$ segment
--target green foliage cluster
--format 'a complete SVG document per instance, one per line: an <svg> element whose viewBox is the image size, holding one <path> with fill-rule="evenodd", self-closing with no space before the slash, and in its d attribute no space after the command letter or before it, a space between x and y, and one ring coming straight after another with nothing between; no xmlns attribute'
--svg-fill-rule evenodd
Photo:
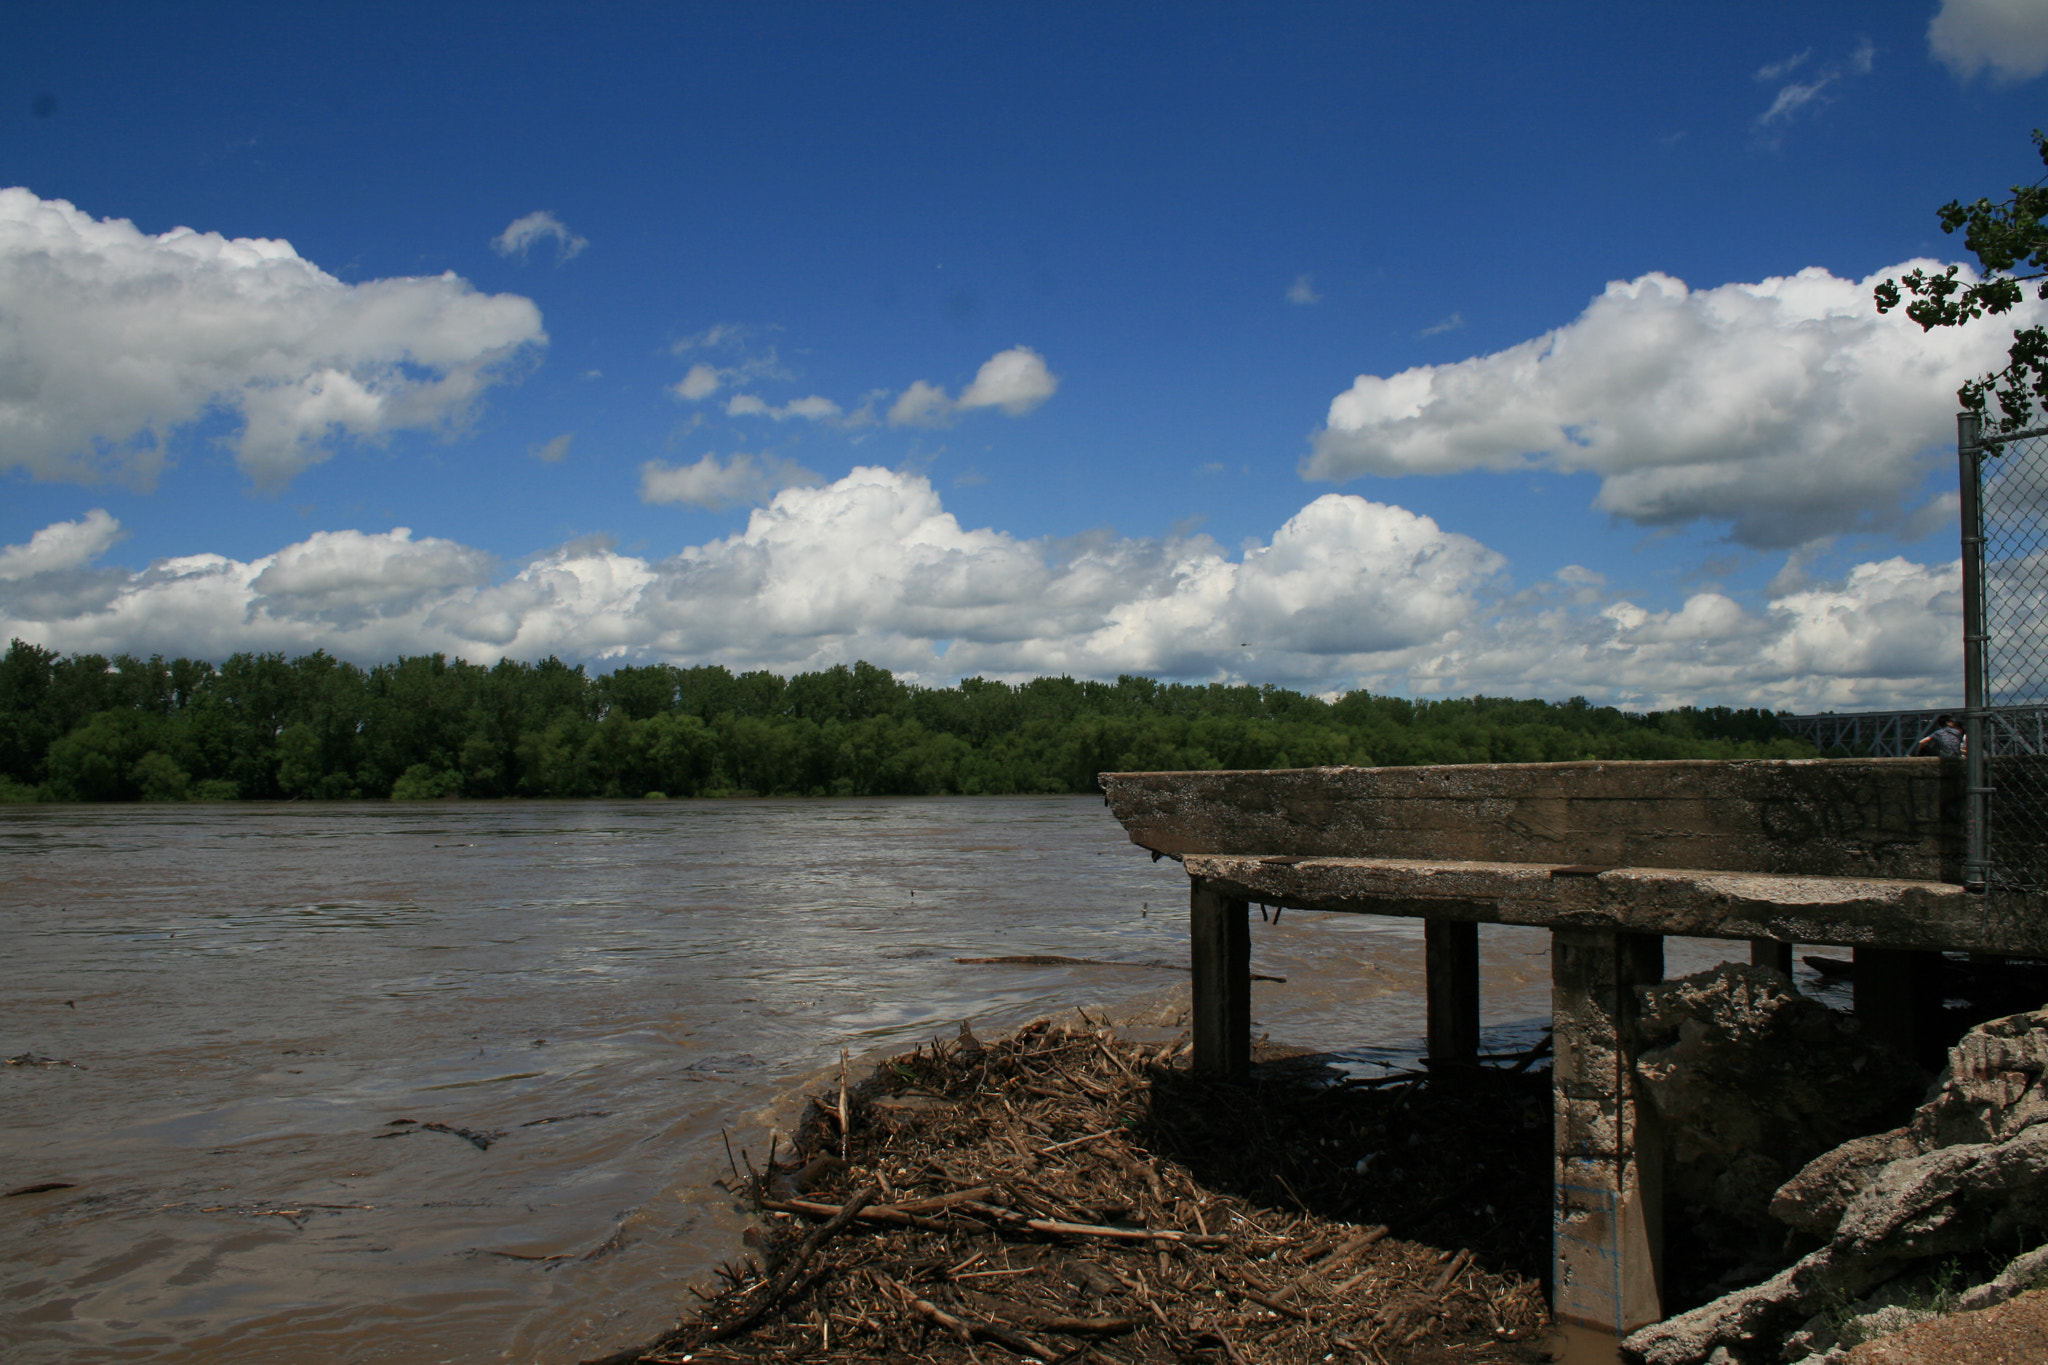
<svg viewBox="0 0 2048 1365"><path fill-rule="evenodd" d="M1702 707L1633 715L1576 698L1563 704L1488 698L1418 702L1355 691L1334 702L1271 686L1182 685L1126 675L1111 683L1056 677L1016 685L974 677L946 689L912 686L865 662L794 676L651 664L594 676L554 659L481 666L433 654L364 669L325 655L237 654L223 663L60 654L16 639L0 662L0 800L26 801L693 796L1095 792L1098 771L1605 759L1813 756L1765 711Z"/></svg>
<svg viewBox="0 0 2048 1365"><path fill-rule="evenodd" d="M2048 194L2048 179L2012 187L2009 198L1995 202L1984 196L1969 204L1953 200L1937 212L1944 233L1964 232L1964 246L1977 257L1984 270L1976 283L1964 283L1955 264L1936 274L1917 269L1897 281L1888 278L1875 287L1875 304L1881 314L1899 306L1907 295L1906 313L1925 330L1963 325L1982 317L2008 314L2025 299L2027 284L2034 284L2036 298L2048 299ZM1996 397L2001 411L1995 429L2009 434L2027 427L2037 407L2048 408L2048 328L2035 326L2015 329L2005 368L1966 382L1957 393L1962 408L1985 418L1989 398ZM2036 151L2048 166L2048 138L2038 129L2033 134Z"/></svg>

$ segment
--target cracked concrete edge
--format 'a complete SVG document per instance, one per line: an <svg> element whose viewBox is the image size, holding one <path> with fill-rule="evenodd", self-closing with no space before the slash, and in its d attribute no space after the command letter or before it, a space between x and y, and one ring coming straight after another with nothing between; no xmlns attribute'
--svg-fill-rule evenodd
<svg viewBox="0 0 2048 1365"><path fill-rule="evenodd" d="M1209 889L1245 901L1332 913L1368 913L1558 928L1610 928L1628 932L1890 948L1945 949L2032 956L2048 954L2048 916L2028 913L2011 902L1989 900L1951 883L1903 879L1748 873L1701 869L1618 868L1587 875L1558 875L1555 864L1323 857L1270 861L1273 855L1188 854L1183 867Z"/></svg>

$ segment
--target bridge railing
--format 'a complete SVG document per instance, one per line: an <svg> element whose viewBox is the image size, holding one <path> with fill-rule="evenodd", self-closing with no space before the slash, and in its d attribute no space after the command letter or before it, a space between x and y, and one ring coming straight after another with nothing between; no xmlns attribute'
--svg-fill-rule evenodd
<svg viewBox="0 0 2048 1365"><path fill-rule="evenodd" d="M1915 746L1934 729L1936 719L1943 715L1964 716L1964 708L1958 706L1944 709L1780 715L1780 724L1790 733L1807 739L1824 753L1839 749L1853 757L1910 757ZM1980 714L1986 757L2048 756L2048 704L1984 707Z"/></svg>

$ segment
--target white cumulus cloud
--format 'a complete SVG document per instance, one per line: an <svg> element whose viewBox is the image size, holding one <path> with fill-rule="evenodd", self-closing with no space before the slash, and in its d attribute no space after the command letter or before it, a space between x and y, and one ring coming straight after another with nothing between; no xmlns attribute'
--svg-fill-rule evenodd
<svg viewBox="0 0 2048 1365"><path fill-rule="evenodd" d="M672 387L671 391L678 397L688 401L699 401L716 392L722 385L725 377L719 369L709 364L700 362L692 365L684 378Z"/></svg>
<svg viewBox="0 0 2048 1365"><path fill-rule="evenodd" d="M1032 540L959 524L924 477L864 467L833 483L781 488L735 533L658 559L626 554L595 538L536 555L499 578L482 551L409 532L326 531L249 562L198 552L132 571L91 566L120 533L104 513L58 524L0 552L0 633L63 650L222 657L237 650L327 651L365 663L436 650L487 663L499 657L703 663L789 672L866 658L916 680L943 684L964 675L1113 677L1119 673L1429 695L1571 696L1645 707L1720 703L1806 710L1948 705L1957 701L1960 566L1893 559L1855 566L1839 579L1743 601L1721 590L1696 591L1675 607L1646 606L1584 567L1517 590L1494 551L1409 510L1342 493L1316 497L1261 543L1230 554L1203 535ZM671 493L755 494L764 486L750 456L668 472Z"/></svg>
<svg viewBox="0 0 2048 1365"><path fill-rule="evenodd" d="M726 410L727 416L763 416L778 422L796 419L845 425L860 425L871 419L871 413L858 412L850 422L848 416L838 404L821 396L814 395L794 400L784 405L773 406L754 394L737 394L727 401Z"/></svg>
<svg viewBox="0 0 2048 1365"><path fill-rule="evenodd" d="M1931 51L1958 79L1968 80L1987 67L1997 82L2014 82L2033 78L2048 70L2048 7L2035 0L1945 0L1929 24L1928 39Z"/></svg>
<svg viewBox="0 0 2048 1365"><path fill-rule="evenodd" d="M452 541L430 537L413 542L410 528L400 527L378 535L352 530L321 532L270 557L248 583L262 610L309 619L343 622L367 616L401 614L417 606L424 598L444 596L450 590L477 587L488 581L493 564L491 556Z"/></svg>
<svg viewBox="0 0 2048 1365"><path fill-rule="evenodd" d="M558 264L579 254L588 244L587 239L573 232L552 213L544 210L530 213L513 221L490 243L500 256L526 259L532 247L542 241L553 241Z"/></svg>
<svg viewBox="0 0 2048 1365"><path fill-rule="evenodd" d="M752 515L744 532L685 552L665 565L644 609L660 648L686 655L786 667L861 656L897 667L935 669L931 642L951 639L946 668L1012 674L1070 671L1105 677L1125 670L1195 676L1244 665L1248 644L1289 670L1329 673L1354 656L1381 656L1430 640L1471 611L1473 589L1499 569L1498 557L1468 538L1445 533L1426 517L1339 494L1319 499L1276 533L1273 545L1234 561L1205 537L1145 540L1096 537L1069 544L1022 540L994 530L961 528L925 478L863 467L827 486L787 489Z"/></svg>
<svg viewBox="0 0 2048 1365"><path fill-rule="evenodd" d="M468 657L669 658L788 669L863 657L926 678L946 669L1010 673L1147 671L1185 676L1223 675L1247 667L1252 652L1265 676L1336 677L1368 660L1387 667L1466 621L1501 562L1490 550L1413 513L1340 493L1319 498L1276 532L1271 544L1232 558L1204 536L1130 539L1101 535L1062 544L961 527L922 476L863 467L828 485L784 487L735 534L652 561L588 543L545 553L494 583L481 552L408 532L326 531L253 562L202 553L159 561L136 573L109 570L56 594L38 576L0 585L0 629L58 648L220 655L240 649L323 649L362 660L438 649ZM790 473L767 457L644 470L646 495L667 502L752 496ZM942 666L935 647L952 641ZM77 550L50 561L78 563Z"/></svg>
<svg viewBox="0 0 2048 1365"><path fill-rule="evenodd" d="M672 466L660 461L648 461L641 466L641 499L647 503L691 505L717 511L730 506L763 502L783 488L820 483L820 476L790 460L766 454L737 453L722 463L715 454L707 454L693 464Z"/></svg>
<svg viewBox="0 0 2048 1365"><path fill-rule="evenodd" d="M839 405L821 396L812 395L786 403L772 414L778 419L797 418L814 421L838 421L845 415Z"/></svg>
<svg viewBox="0 0 2048 1365"><path fill-rule="evenodd" d="M888 420L891 426L914 425L932 426L942 424L949 419L954 405L943 387L920 380L914 382L897 399L889 411Z"/></svg>
<svg viewBox="0 0 2048 1365"><path fill-rule="evenodd" d="M1009 416L1020 416L1040 406L1055 393L1059 380L1048 369L1042 357L1029 347L1018 346L996 354L980 367L974 380L960 396L956 406L962 410L997 406Z"/></svg>
<svg viewBox="0 0 2048 1365"><path fill-rule="evenodd" d="M1693 593L1677 610L1647 610L1583 569L1560 570L1556 582L1519 592L1433 648L1415 652L1404 672L1375 680L1382 686L1435 695L1587 696L1595 700L1652 709L1709 703L1800 711L1911 708L1957 704L1960 698L1960 564L1921 565L1898 558L1853 567L1839 583L1768 596L1763 603L1748 607L1715 590Z"/></svg>
<svg viewBox="0 0 2048 1365"><path fill-rule="evenodd" d="M60 521L37 531L26 544L0 547L0 582L15 581L84 568L110 548L120 537L119 523L103 509L92 509L79 521Z"/></svg>
<svg viewBox="0 0 2048 1365"><path fill-rule="evenodd" d="M1871 299L1875 282L1930 262L1907 262L1856 282L1813 267L1796 275L1696 291L1661 273L1612 284L1573 322L1503 351L1386 376L1362 375L1334 401L1301 471L1311 479L1540 467L1600 475L1599 508L1646 525L1675 525L1702 519L1727 522L1735 539L1755 546L1788 547L1830 533L1897 527L1936 451L1953 440L1954 391L1961 382L2003 363L2010 327L1983 325L1924 333L1900 311L1880 317ZM2022 324L2048 316L2048 309L2030 299L2011 320Z"/></svg>
<svg viewBox="0 0 2048 1365"><path fill-rule="evenodd" d="M943 387L919 379L901 393L888 413L890 425L943 425L959 413L993 406L1014 417L1024 415L1044 403L1056 392L1059 381L1036 350L1020 345L998 353L985 362L957 400L950 398Z"/></svg>
<svg viewBox="0 0 2048 1365"><path fill-rule="evenodd" d="M276 487L330 454L328 443L337 433L374 441L396 430L457 426L521 353L545 343L539 310L523 296L480 294L454 274L344 284L277 240L230 239L181 227L152 237L125 220L93 218L68 203L0 188L0 469L20 469L38 479L89 482L114 477L147 487L161 471L177 431L213 411L226 409L243 419L233 443L238 464L259 484Z"/></svg>
<svg viewBox="0 0 2048 1365"><path fill-rule="evenodd" d="M1059 381L1036 350L1019 345L990 357L956 399L942 385L916 380L890 403L886 419L893 426L945 426L962 413L994 407L1015 418L1033 410L1055 394ZM877 423L876 403L888 399L890 389L872 390L852 409L817 393L776 404L753 392L734 392L725 400L724 411L730 417L764 417L778 422L799 419L856 431ZM772 347L761 356L742 356L735 364L723 367L702 361L693 363L682 379L667 389L677 399L698 403L731 386L746 385L756 380L786 381L794 377L779 364ZM674 344L678 354L701 348L738 350L752 334L734 326L722 325Z"/></svg>

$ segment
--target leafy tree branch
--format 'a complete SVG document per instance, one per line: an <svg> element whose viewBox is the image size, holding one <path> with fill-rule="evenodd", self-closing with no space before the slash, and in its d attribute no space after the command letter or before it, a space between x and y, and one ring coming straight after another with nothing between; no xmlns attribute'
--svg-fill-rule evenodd
<svg viewBox="0 0 2048 1365"><path fill-rule="evenodd" d="M1934 274L1917 269L1899 280L1885 279L1874 291L1878 311L1885 314L1905 303L1906 315L1925 329L1960 326L1984 317L2007 315L2023 301L2031 284L2036 298L2048 299L2048 175L2030 185L2013 186L2010 197L1998 203L1983 197L1967 205L1956 199L1938 210L1944 233L1964 232L1964 246L1978 258L1983 274L1976 282L1961 279L1956 264ZM1996 397L2000 412L1995 430L2009 433L2026 427L2037 408L2048 409L2048 328L2035 326L2015 329L2006 367L1965 383L1956 395L1962 407L1986 419L1989 399ZM2038 129L2031 135L2044 165L2048 165L2048 138Z"/></svg>

